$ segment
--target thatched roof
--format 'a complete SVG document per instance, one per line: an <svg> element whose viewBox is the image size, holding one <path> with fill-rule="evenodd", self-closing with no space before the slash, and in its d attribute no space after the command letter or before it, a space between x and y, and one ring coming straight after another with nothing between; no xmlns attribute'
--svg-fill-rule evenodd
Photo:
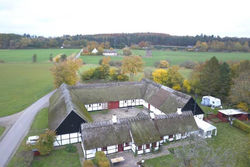
<svg viewBox="0 0 250 167"><path fill-rule="evenodd" d="M68 89L66 84L62 84L58 90L54 93L50 99L49 114L48 118L49 120L49 128L52 130L56 130L59 126L71 112L74 112L83 119L88 121L92 121L92 120L84 105L81 102L80 104L78 98L74 94L70 93Z"/></svg>
<svg viewBox="0 0 250 167"><path fill-rule="evenodd" d="M137 82L119 82L109 83L87 84L79 84L76 86L69 86L63 83L60 88L54 93L50 100L49 115L49 122L50 128L54 129L58 127L60 124L67 116L71 111L75 112L82 118L87 122L91 122L92 120L84 105L87 104L99 103L113 101L135 99L143 99L157 108L163 112L167 114L176 112L176 108L183 108L192 97L183 93L179 92L146 79L141 80L143 81ZM189 107L184 107L190 110L190 105Z"/></svg>
<svg viewBox="0 0 250 167"><path fill-rule="evenodd" d="M131 134L134 140L134 141L137 146L144 144L152 143L158 141L160 141L160 137L167 135L181 133L191 131L198 130L198 128L193 117L192 112L186 112L180 115L176 114L169 114L165 116L157 116L153 121L149 116L141 114L135 117L125 118L118 119L118 123L114 124L110 121L107 121L82 124L81 128L82 132L82 139L84 147L86 150L114 145L132 141Z"/></svg>

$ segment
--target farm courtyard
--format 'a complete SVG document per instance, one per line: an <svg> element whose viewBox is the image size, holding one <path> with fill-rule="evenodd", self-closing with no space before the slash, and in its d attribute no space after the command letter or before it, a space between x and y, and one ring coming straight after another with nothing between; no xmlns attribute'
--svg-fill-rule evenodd
<svg viewBox="0 0 250 167"><path fill-rule="evenodd" d="M52 76L50 70L52 63L48 61L51 53L54 57L59 54L65 53L67 56L78 53L80 49L33 49L31 50L0 50L0 60L4 60L4 63L0 63L0 90L1 94L0 101L0 117L10 115L21 111L40 98L54 89ZM163 50L153 50L153 57L143 57L145 64L145 69L155 69L154 64L156 61L163 60L168 60L171 65L178 65L187 60L198 62L203 62L215 56L221 61L231 61L250 60L250 53L241 53L235 52L227 53L211 52L213 53L201 52L167 51ZM229 148L237 152L237 167L247 167L249 163L246 159L247 151L247 134L239 129L233 127L226 123L218 123L214 124L218 129L218 134L219 135L207 141L215 147ZM53 150L50 156L45 156L33 159L32 166L36 167L44 165L47 167L58 166L66 167L70 164L75 167L81 166L79 158L77 153L67 153L64 148ZM39 113L35 119L29 134L33 135L47 127L47 119L46 111L44 111ZM145 165L148 167L169 166L173 155L171 154L165 156L147 160ZM81 56L80 58L86 63L80 70L81 72L98 66L99 60L103 58L103 56ZM111 116L104 111L101 113L92 113L92 117L96 117L97 121L101 116L101 119L106 119ZM180 71L184 78L188 78L192 71L191 69L181 68ZM132 50L133 54L144 55L146 51L140 50ZM32 64L32 55L37 53L37 62ZM9 166L18 166L19 161L12 160ZM139 80L143 77L144 73L139 73L135 78ZM111 57L112 60L122 60L123 57L119 56L117 57ZM4 132L4 127L0 127L0 134ZM21 145L19 150L23 150L23 145ZM13 159L17 156L16 154Z"/></svg>

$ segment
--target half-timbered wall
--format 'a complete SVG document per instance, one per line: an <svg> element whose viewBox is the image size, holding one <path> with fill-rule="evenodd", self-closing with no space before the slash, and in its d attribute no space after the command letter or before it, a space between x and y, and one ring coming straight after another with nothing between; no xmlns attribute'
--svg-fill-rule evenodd
<svg viewBox="0 0 250 167"><path fill-rule="evenodd" d="M70 133L68 134L58 135L56 136L56 140L54 142L54 146L60 146L70 144L81 142L81 134L79 133Z"/></svg>
<svg viewBox="0 0 250 167"><path fill-rule="evenodd" d="M89 111L96 111L101 110L108 109L108 103L95 103L93 104L86 104L85 106L88 112Z"/></svg>

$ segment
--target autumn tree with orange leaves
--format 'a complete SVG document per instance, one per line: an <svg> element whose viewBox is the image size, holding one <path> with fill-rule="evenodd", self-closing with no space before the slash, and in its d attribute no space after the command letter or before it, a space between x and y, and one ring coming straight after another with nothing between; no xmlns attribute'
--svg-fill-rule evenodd
<svg viewBox="0 0 250 167"><path fill-rule="evenodd" d="M54 65L51 69L52 74L54 78L54 84L55 88L57 88L63 83L65 83L69 85L74 85L79 81L79 77L77 74L77 72L82 65L82 60L80 59L70 58L62 62L54 63Z"/></svg>

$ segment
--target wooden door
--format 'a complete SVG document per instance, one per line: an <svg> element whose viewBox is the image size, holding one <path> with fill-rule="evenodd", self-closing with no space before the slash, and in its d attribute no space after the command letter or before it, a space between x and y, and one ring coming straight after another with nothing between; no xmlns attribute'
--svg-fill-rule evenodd
<svg viewBox="0 0 250 167"><path fill-rule="evenodd" d="M114 109L119 108L119 101L110 101L112 102L108 102L108 109Z"/></svg>
<svg viewBox="0 0 250 167"><path fill-rule="evenodd" d="M124 151L123 144L119 144L118 147L118 152Z"/></svg>

